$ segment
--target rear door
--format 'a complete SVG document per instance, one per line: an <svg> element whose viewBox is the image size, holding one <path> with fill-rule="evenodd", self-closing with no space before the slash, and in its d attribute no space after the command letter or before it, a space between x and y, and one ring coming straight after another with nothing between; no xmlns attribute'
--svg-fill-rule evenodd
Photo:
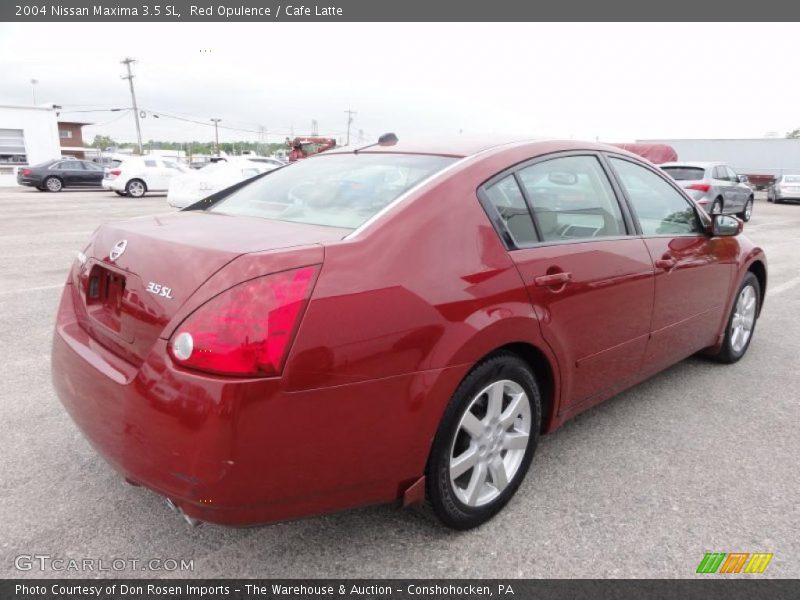
<svg viewBox="0 0 800 600"><path fill-rule="evenodd" d="M60 163L58 170L60 176L66 187L67 186L79 186L83 185L83 179L85 175L85 172L79 160L65 160Z"/></svg>
<svg viewBox="0 0 800 600"><path fill-rule="evenodd" d="M713 172L715 186L719 189L724 203L723 212L728 212L737 205L737 194L732 181L724 165L719 165L714 167Z"/></svg>
<svg viewBox="0 0 800 600"><path fill-rule="evenodd" d="M82 161L85 170L84 179L84 185L92 187L100 187L103 178L104 172L103 168L98 164L88 161Z"/></svg>
<svg viewBox="0 0 800 600"><path fill-rule="evenodd" d="M734 237L712 237L706 234L703 220L692 204L669 180L656 170L626 157L610 156L608 160L613 169L633 211L637 226L652 257L655 268L655 296L650 337L645 356L645 367L653 373L715 343L723 317L724 305L728 296L734 272L738 243Z"/></svg>
<svg viewBox="0 0 800 600"><path fill-rule="evenodd" d="M750 188L740 181L737 173L730 168L726 166L725 169L732 183L735 197L736 207L740 209L743 209L746 202L749 197Z"/></svg>
<svg viewBox="0 0 800 600"><path fill-rule="evenodd" d="M646 347L653 301L653 266L643 240L633 235L632 223L624 207L620 204L599 156L593 153L568 153L541 158L501 174L489 181L480 192L484 207L504 234L509 253L521 275L541 324L543 335L558 358L562 387L562 407L581 404L636 376Z"/></svg>

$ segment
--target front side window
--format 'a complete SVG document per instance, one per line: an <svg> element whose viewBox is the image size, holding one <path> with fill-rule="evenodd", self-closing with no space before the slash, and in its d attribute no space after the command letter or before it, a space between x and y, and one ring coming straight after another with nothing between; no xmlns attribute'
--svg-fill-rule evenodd
<svg viewBox="0 0 800 600"><path fill-rule="evenodd" d="M637 216L644 235L659 235L700 233L702 229L694 209L687 200L664 179L648 169L632 162L611 157L610 161L618 174Z"/></svg>
<svg viewBox="0 0 800 600"><path fill-rule="evenodd" d="M154 160L145 160L144 163L146 167L154 168L158 166L157 162Z"/></svg>
<svg viewBox="0 0 800 600"><path fill-rule="evenodd" d="M530 211L513 175L509 175L498 182L493 184L485 189L485 194L491 206L486 209L493 211L506 231L511 237L515 245L519 247L538 241Z"/></svg>
<svg viewBox="0 0 800 600"><path fill-rule="evenodd" d="M293 222L355 229L415 185L455 162L457 158L442 156L361 152L357 154L323 154L317 157L297 162L289 167L275 170L232 193L208 209L210 212L257 217Z"/></svg>
<svg viewBox="0 0 800 600"><path fill-rule="evenodd" d="M534 211L534 215L543 241L558 241L619 236L626 235L626 229L619 205L605 173L596 156L569 156L536 163L519 171L518 175Z"/></svg>

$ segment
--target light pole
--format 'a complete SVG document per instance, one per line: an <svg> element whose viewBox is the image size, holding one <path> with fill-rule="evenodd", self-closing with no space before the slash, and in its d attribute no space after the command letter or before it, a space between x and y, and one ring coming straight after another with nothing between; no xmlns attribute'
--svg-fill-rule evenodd
<svg viewBox="0 0 800 600"><path fill-rule="evenodd" d="M211 118L210 121L214 123L215 131L215 148L217 156L221 156L220 155L218 136L218 123L222 120L219 118Z"/></svg>
<svg viewBox="0 0 800 600"><path fill-rule="evenodd" d="M133 80L134 76L131 69L131 64L136 62L134 58L127 57L120 63L125 65L127 70L127 76L122 76L122 79L128 79L130 90L137 134L137 138L139 154L143 154L143 148L141 138L141 134L139 118L139 113L134 88Z"/></svg>
<svg viewBox="0 0 800 600"><path fill-rule="evenodd" d="M30 80L31 86L32 84L32 90L33 104L35 107L36 103L36 94L35 90L36 86L39 82L36 78Z"/></svg>

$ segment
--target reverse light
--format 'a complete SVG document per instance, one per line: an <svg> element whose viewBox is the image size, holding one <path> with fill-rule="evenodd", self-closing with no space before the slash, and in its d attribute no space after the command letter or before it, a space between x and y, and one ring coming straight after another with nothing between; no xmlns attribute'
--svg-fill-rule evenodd
<svg viewBox="0 0 800 600"><path fill-rule="evenodd" d="M223 375L268 377L280 374L301 317L304 311L319 270L319 266L309 266L257 278L238 285L218 295L197 309L178 327L169 344L169 353L176 363L187 368Z"/></svg>
<svg viewBox="0 0 800 600"><path fill-rule="evenodd" d="M688 186L687 189L692 190L700 191L706 193L704 192L708 192L711 186L707 183L696 183Z"/></svg>

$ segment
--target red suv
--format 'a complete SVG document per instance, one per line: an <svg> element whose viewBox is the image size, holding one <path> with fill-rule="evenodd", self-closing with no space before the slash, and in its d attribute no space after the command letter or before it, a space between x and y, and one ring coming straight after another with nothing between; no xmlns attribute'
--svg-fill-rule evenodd
<svg viewBox="0 0 800 600"><path fill-rule="evenodd" d="M177 213L100 226L73 265L59 306L52 358L54 384L65 407L96 449L128 480L165 495L187 518L229 524L261 523L394 500L409 504L425 501L445 525L463 529L483 523L506 505L527 472L540 434L551 432L571 417L698 351L732 364L747 352L767 286L765 254L741 234L742 222L728 215L707 216L674 182L648 162L614 147L570 141L492 143L461 138L424 145L387 138L383 143L353 151L331 151L226 189Z"/></svg>

